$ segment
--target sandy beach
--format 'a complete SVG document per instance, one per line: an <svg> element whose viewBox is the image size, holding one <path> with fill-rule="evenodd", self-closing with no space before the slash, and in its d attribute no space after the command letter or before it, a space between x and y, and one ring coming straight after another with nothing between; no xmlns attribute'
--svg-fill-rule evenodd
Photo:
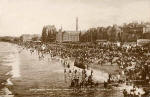
<svg viewBox="0 0 150 97"><path fill-rule="evenodd" d="M65 83L64 76L64 68L59 58L50 58L50 55L43 55L45 56L44 59L41 60L40 61L36 51L32 55L29 50L24 49L24 50L16 45L8 44L11 45L7 47L13 48L11 47L15 48L11 54L6 57L7 61L5 65L1 65L3 70L7 70L3 73L11 74L12 76L7 79L7 87L10 91L13 94L6 96L9 97L35 97L60 97L81 97L79 96L86 97L91 97L89 96L96 97L102 96L109 97L114 97L118 95L122 96L122 92L117 90L106 90L103 87L103 83L100 87L99 90L85 91L78 93L75 92L70 89L69 90L69 85L71 84ZM99 78L99 80L103 81L108 78L105 78L105 73L98 70L94 70L95 76L97 78ZM0 74L2 74L3 75L1 71Z"/></svg>

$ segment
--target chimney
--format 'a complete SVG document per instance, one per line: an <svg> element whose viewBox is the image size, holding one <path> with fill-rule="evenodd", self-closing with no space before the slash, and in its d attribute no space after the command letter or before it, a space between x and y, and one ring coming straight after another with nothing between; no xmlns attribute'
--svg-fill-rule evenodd
<svg viewBox="0 0 150 97"><path fill-rule="evenodd" d="M62 33L62 29L63 29L61 24L61 31Z"/></svg>
<svg viewBox="0 0 150 97"><path fill-rule="evenodd" d="M78 31L78 16L76 19L76 31Z"/></svg>

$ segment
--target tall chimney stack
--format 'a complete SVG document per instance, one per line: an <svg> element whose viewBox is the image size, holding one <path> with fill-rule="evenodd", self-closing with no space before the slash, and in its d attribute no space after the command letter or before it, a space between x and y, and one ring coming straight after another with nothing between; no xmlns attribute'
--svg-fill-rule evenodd
<svg viewBox="0 0 150 97"><path fill-rule="evenodd" d="M78 16L76 19L76 31L78 31Z"/></svg>

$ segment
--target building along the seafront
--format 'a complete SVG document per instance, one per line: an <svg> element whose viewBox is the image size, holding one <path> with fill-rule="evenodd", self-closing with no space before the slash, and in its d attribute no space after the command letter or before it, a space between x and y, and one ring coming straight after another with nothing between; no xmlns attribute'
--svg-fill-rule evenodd
<svg viewBox="0 0 150 97"><path fill-rule="evenodd" d="M78 32L78 18L76 18L76 30L74 31L62 31L62 28L59 30L56 36L56 42L79 42L80 32L79 30Z"/></svg>
<svg viewBox="0 0 150 97"><path fill-rule="evenodd" d="M41 36L42 35L36 34L24 34L20 36L21 41L25 42L34 40L36 37L36 40L40 40Z"/></svg>

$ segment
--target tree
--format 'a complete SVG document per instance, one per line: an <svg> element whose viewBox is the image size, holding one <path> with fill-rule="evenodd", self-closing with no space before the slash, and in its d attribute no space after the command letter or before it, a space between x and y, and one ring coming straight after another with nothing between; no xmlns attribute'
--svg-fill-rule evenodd
<svg viewBox="0 0 150 97"><path fill-rule="evenodd" d="M47 25L46 27L47 39L46 38L47 42L55 42L56 40L56 35L57 31L55 26L53 25Z"/></svg>
<svg viewBox="0 0 150 97"><path fill-rule="evenodd" d="M47 42L47 36L46 29L47 28L43 27L41 39L43 43L44 41L44 43Z"/></svg>

